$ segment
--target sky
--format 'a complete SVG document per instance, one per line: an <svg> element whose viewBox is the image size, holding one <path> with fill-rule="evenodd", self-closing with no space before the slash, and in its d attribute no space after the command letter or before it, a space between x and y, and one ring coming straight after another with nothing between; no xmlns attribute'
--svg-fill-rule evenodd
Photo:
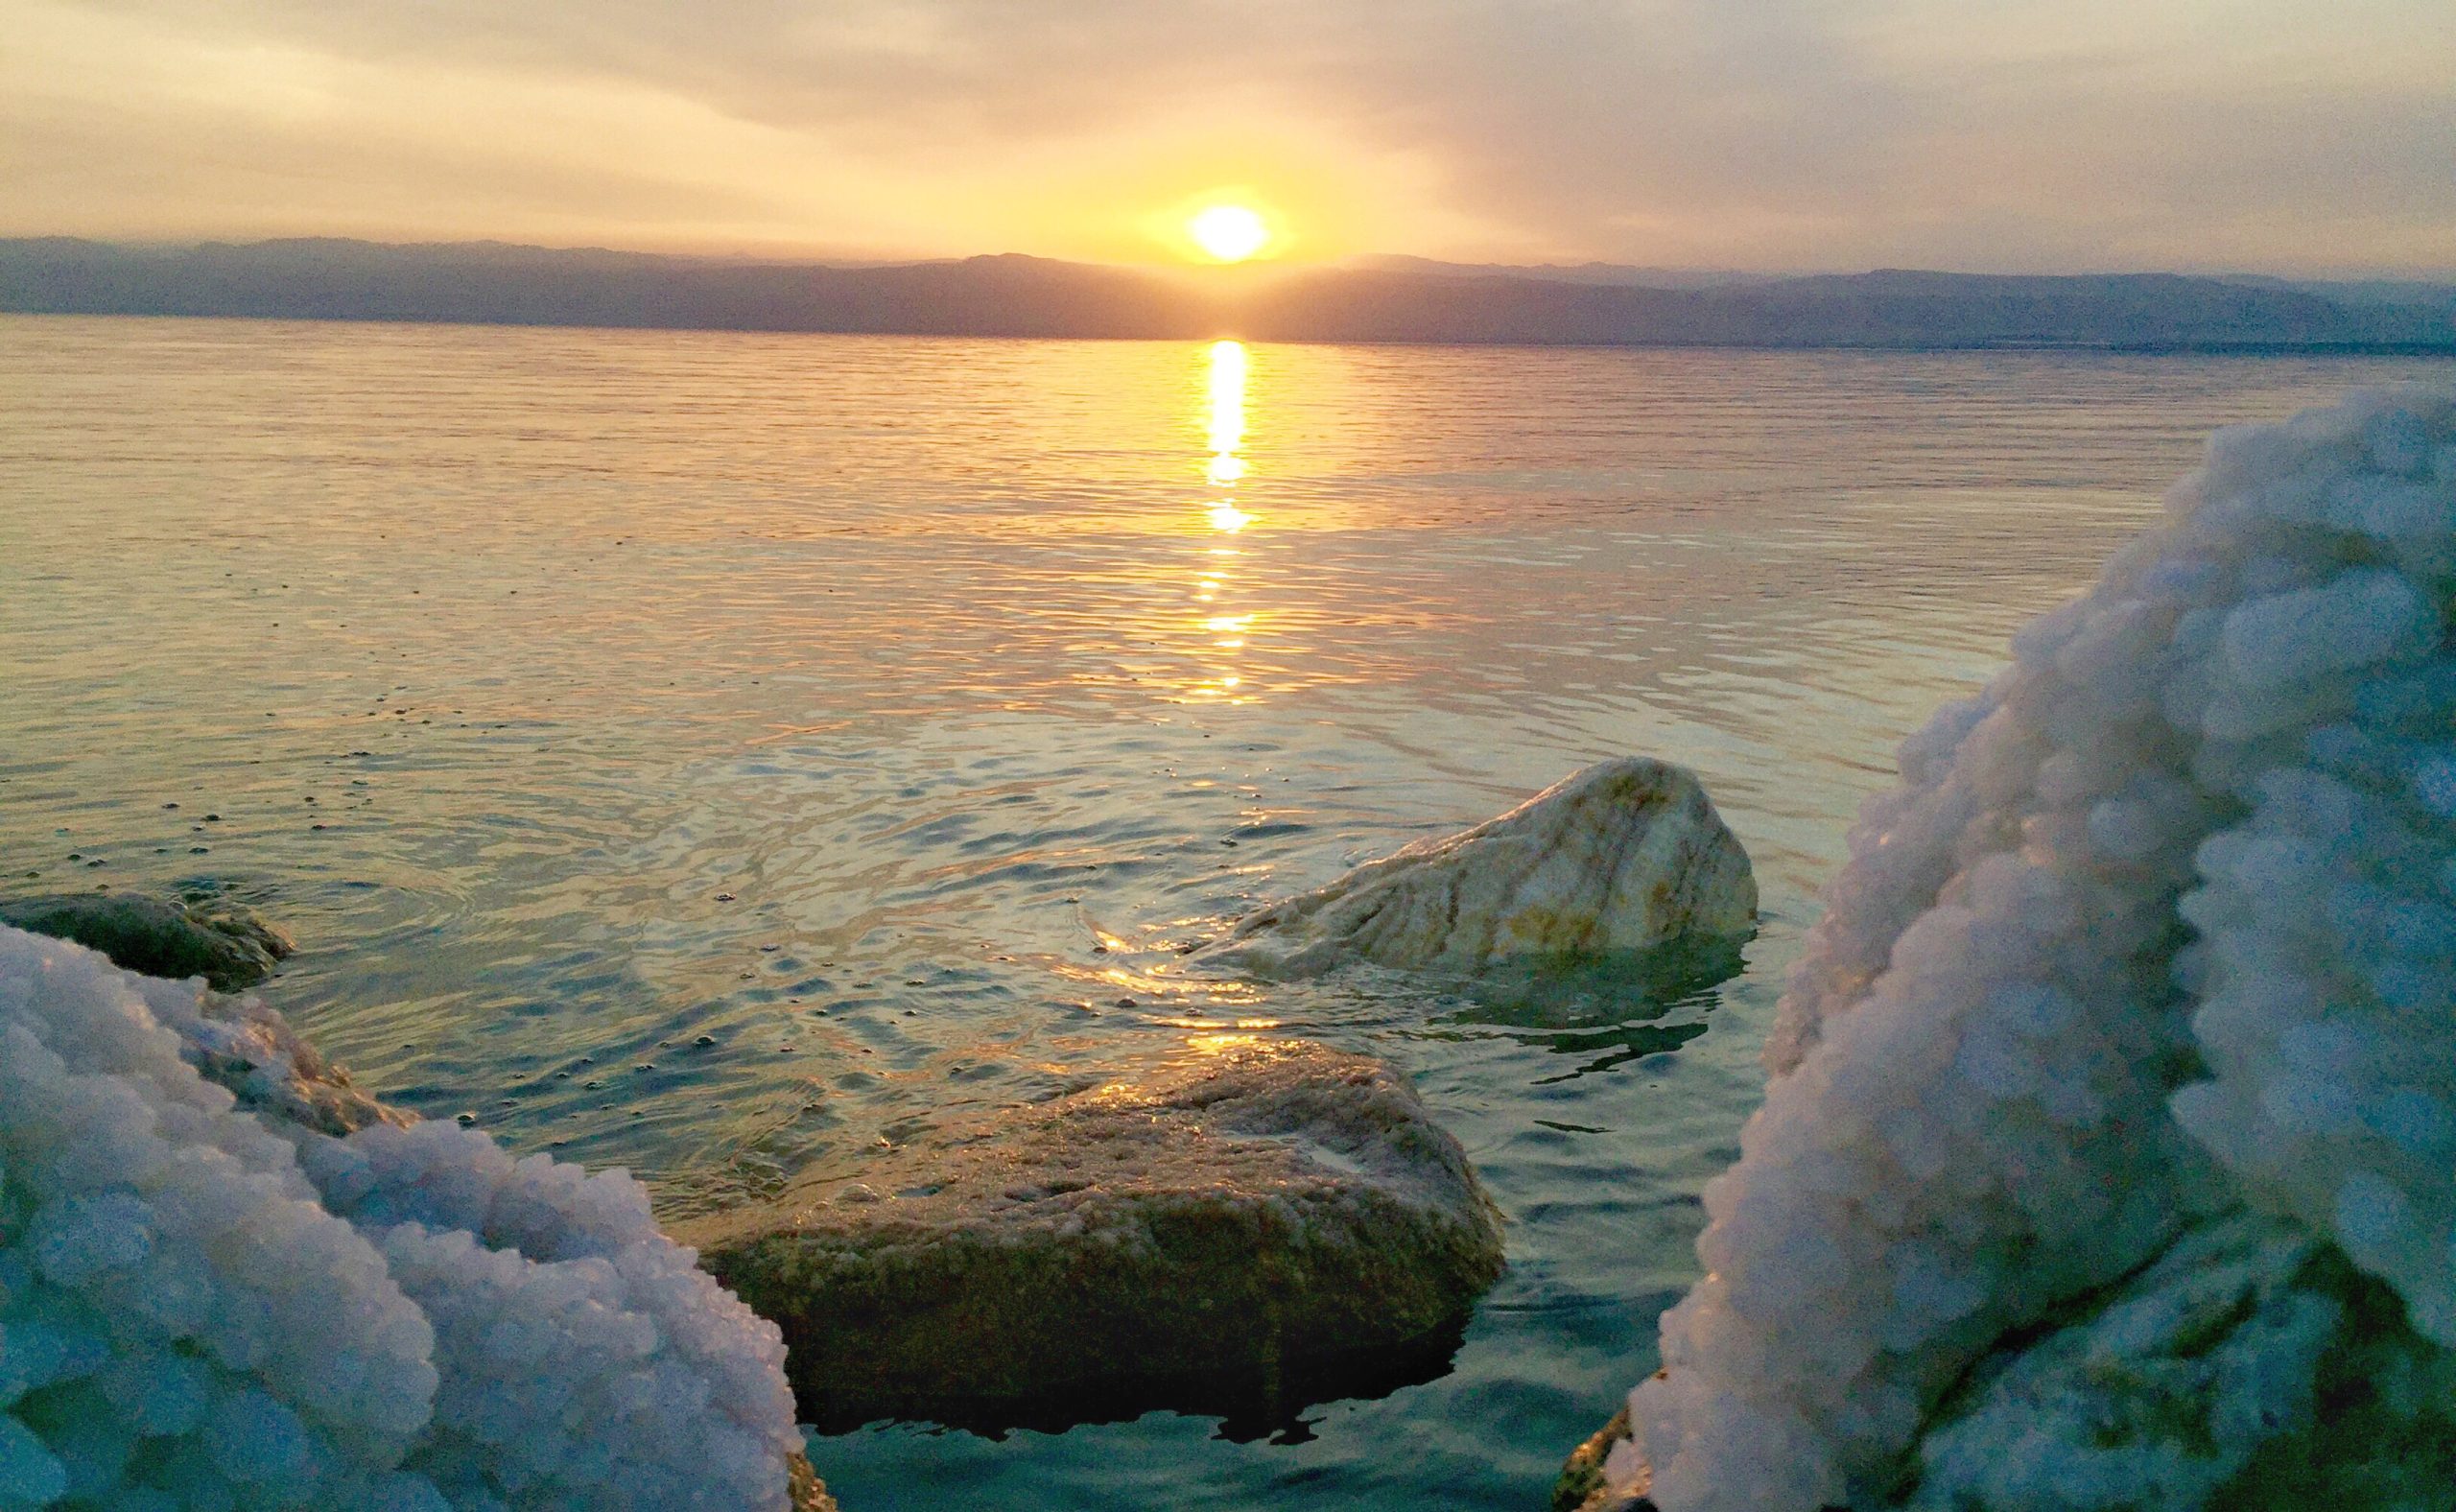
<svg viewBox="0 0 2456 1512"><path fill-rule="evenodd" d="M2003 272L2196 271L2456 276L2456 5L2444 0L0 0L0 233L175 241L315 234L881 260L1010 251L1121 264L1187 260L1186 217L1224 199L1262 208L1276 233L1270 254L1299 263L1387 252L1478 262L1586 261L1779 272L1908 267Z"/></svg>

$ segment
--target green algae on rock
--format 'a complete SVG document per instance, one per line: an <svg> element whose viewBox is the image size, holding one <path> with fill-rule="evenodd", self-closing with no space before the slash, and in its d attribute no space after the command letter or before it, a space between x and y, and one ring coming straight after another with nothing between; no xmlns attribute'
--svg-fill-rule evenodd
<svg viewBox="0 0 2456 1512"><path fill-rule="evenodd" d="M799 1183L778 1200L682 1227L711 1273L784 1330L805 1418L839 1429L888 1414L972 1423L1004 1411L1045 1423L1083 1411L1131 1409L1134 1392L1232 1382L1263 1406L1331 1361L1366 1365L1445 1337L1503 1267L1499 1217L1455 1141L1432 1124L1412 1088L1383 1064L1303 1041L1234 1046L1140 1084L1106 1085L990 1117L939 1148L885 1152L867 1166Z"/></svg>
<svg viewBox="0 0 2456 1512"><path fill-rule="evenodd" d="M1689 770L1648 758L1631 757L1587 767L1509 812L1459 834L1414 843L1317 888L1252 913L1197 958L1267 977L1300 978L1359 958L1397 968L1474 971L1500 957L1640 950L1685 936L1741 936L1754 929L1758 896L1749 860Z"/></svg>
<svg viewBox="0 0 2456 1512"><path fill-rule="evenodd" d="M0 903L0 922L34 933L67 939L100 952L123 969L173 981L201 975L217 992L235 992L263 980L295 947L288 938L235 905L175 904L134 895L100 892L42 896Z"/></svg>

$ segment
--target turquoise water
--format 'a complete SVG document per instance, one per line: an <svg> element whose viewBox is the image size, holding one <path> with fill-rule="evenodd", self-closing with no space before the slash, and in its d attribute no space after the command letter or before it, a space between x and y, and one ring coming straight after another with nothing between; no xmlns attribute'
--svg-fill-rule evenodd
<svg viewBox="0 0 2456 1512"><path fill-rule="evenodd" d="M772 1188L788 1170L929 1139L947 1117L1194 1054L1231 1035L1309 1034L1392 1059L1467 1146L1510 1219L1510 1265L1441 1379L1261 1426L1172 1415L995 1439L903 1424L816 1441L813 1455L848 1507L1505 1507L1538 1506L1560 1458L1652 1364L1652 1318L1690 1279L1699 1185L1727 1160L1758 1088L1755 1045L1856 803L1885 782L1899 737L1992 671L2012 626L2083 584L2217 424L2261 418L2444 363L1022 343L184 321L0 319L0 863L7 889L215 887L250 902L304 947L268 995L383 1095L438 1116L469 1111L509 1146L633 1169L675 1217ZM1738 977L1667 991L1608 971L1463 986L1372 973L1292 988L1186 977L1175 952L1255 904L1498 810L1588 761L1633 751L1693 765L1757 862L1766 919Z"/></svg>

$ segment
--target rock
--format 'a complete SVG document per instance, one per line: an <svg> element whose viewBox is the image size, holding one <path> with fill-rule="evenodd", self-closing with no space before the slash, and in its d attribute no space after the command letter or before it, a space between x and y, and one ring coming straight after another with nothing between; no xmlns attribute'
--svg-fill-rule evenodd
<svg viewBox="0 0 2456 1512"><path fill-rule="evenodd" d="M1919 1444L1919 1486L1907 1504L1921 1512L1973 1512L2044 1505L2199 1507L2246 1465L2261 1442L2312 1423L2316 1368L2346 1315L2336 1300L2298 1284L2325 1247L2314 1236L2281 1220L2241 1215L2189 1233L2149 1268L2115 1289L2101 1311L1982 1363Z"/></svg>
<svg viewBox="0 0 2456 1512"><path fill-rule="evenodd" d="M2294 1221L2237 1210L2191 1228L2153 1264L2078 1311L2083 1314L2042 1337L2026 1336L1981 1363L1939 1409L1918 1445L1919 1481L1904 1502L1914 1512L2005 1512L2044 1506L2076 1509L2327 1506L2378 1509L2445 1503L2456 1461L2456 1358L2412 1332L2391 1288L2359 1274L2331 1244Z"/></svg>
<svg viewBox="0 0 2456 1512"><path fill-rule="evenodd" d="M1573 1451L1557 1479L1550 1501L1550 1512L1652 1512L1652 1504L1644 1499L1644 1477L1616 1487L1606 1470L1614 1449L1630 1441L1631 1431L1626 1404L1603 1428Z"/></svg>
<svg viewBox="0 0 2456 1512"><path fill-rule="evenodd" d="M2143 1507L2237 1512L2308 1506L2378 1512L2442 1502L2456 1477L2456 1357L2414 1333L2391 1288L2357 1272L2329 1243L2293 1221L2236 1209L2196 1224L2143 1270L2064 1310L2048 1328L2019 1332L1980 1360L1927 1416L1900 1491L1880 1503L1911 1512L2106 1512ZM1554 1492L1552 1512L1652 1512L1649 1471L1632 1443L1627 1406L1570 1457Z"/></svg>
<svg viewBox="0 0 2456 1512"><path fill-rule="evenodd" d="M838 1504L829 1494L805 1455L797 1453L790 1457L788 1463L792 1512L839 1512Z"/></svg>
<svg viewBox="0 0 2456 1512"><path fill-rule="evenodd" d="M1503 1266L1499 1217L1454 1140L1434 1126L1412 1090L1383 1064L1307 1042L1242 1045L1135 1084L1107 1085L986 1118L940 1147L889 1151L858 1168L798 1182L774 1203L719 1215L676 1231L712 1274L784 1331L805 1419L834 1428L893 1414L945 1420L1080 1421L1093 1411L1132 1411L1135 1393L1228 1382L1284 1402L1312 1372L1387 1358L1447 1336Z"/></svg>
<svg viewBox="0 0 2456 1512"><path fill-rule="evenodd" d="M153 980L139 985L155 1016L177 1031L183 1058L208 1079L237 1095L242 1105L277 1120L339 1138L376 1122L407 1126L416 1115L388 1107L358 1087L346 1070L327 1060L276 1011L254 998L228 995L262 978L294 948L287 938L245 910L225 904L210 913L202 908L114 893L36 898L0 906L0 923L95 949L122 969ZM212 990L199 994L181 984L200 975Z"/></svg>
<svg viewBox="0 0 2456 1512"><path fill-rule="evenodd" d="M39 897L0 904L0 922L33 933L67 939L100 952L125 970L174 980L201 975L216 991L234 992L264 980L294 948L286 937L233 905L213 910L126 894L96 893Z"/></svg>
<svg viewBox="0 0 2456 1512"><path fill-rule="evenodd" d="M416 1115L387 1107L358 1087L346 1070L328 1061L276 1011L252 996L235 996L211 986L201 993L189 984L199 975L214 984L286 956L292 948L283 936L240 910L215 915L145 898L101 894L34 899L0 907L0 922L97 950L120 969L140 974L134 985L154 1016L177 1034L182 1060L236 1096L243 1106L277 1121L340 1138L377 1122L407 1126ZM222 962L219 975L202 962L209 956ZM175 967L156 970L151 963L168 959Z"/></svg>
<svg viewBox="0 0 2456 1512"><path fill-rule="evenodd" d="M1506 956L1641 950L1682 936L1737 936L1753 929L1758 897L1748 857L1713 809L1694 775L1682 768L1645 758L1625 758L1586 768L1508 813L1460 834L1415 843L1317 888L1253 913L1196 957L1266 977L1310 976L1358 957L1397 968L1473 971Z"/></svg>
<svg viewBox="0 0 2456 1512"><path fill-rule="evenodd" d="M253 997L232 997L207 992L191 999L173 997L153 1004L154 1013L179 1034L183 1057L208 1079L234 1093L243 1108L339 1138L379 1122L403 1126L417 1122L417 1115L384 1104L357 1086L347 1069L328 1061L276 1011Z"/></svg>

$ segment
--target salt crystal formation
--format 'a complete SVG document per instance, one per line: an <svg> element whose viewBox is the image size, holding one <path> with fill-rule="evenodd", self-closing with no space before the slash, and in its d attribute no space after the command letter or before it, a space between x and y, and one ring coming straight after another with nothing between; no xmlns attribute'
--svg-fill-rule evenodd
<svg viewBox="0 0 2456 1512"><path fill-rule="evenodd" d="M274 1112L300 1068L261 1016L203 1012L195 985L134 978L82 948L0 928L0 1510L69 1503L165 1511L302 1507L404 1512L605 1508L784 1509L796 1439L777 1333L723 1292L653 1228L644 1190L618 1171L590 1176L541 1156L512 1161L477 1131L375 1121L335 1139L309 1097L307 1123L259 1122L182 1057L183 1035L268 1076Z"/></svg>
<svg viewBox="0 0 2456 1512"><path fill-rule="evenodd" d="M1883 1505L1917 1485L1913 1447L1948 1387L1998 1339L2146 1264L2187 1228L2246 1202L2302 1224L2391 1288L2421 1335L2456 1344L2456 668L2445 623L2456 582L2456 396L2369 392L2281 426L2225 430L2168 499L2169 521L2118 555L2094 589L2017 635L2013 665L1974 700L1947 708L1901 750L1902 787L1867 806L1769 1039L1767 1100L1741 1134L1742 1159L1706 1188L1705 1279L1663 1319L1664 1375L1631 1393L1635 1441L1616 1451L1610 1473L1625 1488L1651 1467L1653 1500L1668 1512ZM2305 1431L2292 1382L2317 1316L2304 1311L2238 1372L2215 1360L2202 1383L2230 1454L2250 1455L2260 1435ZM2147 1500L2073 1489L2123 1477L2059 1476L2051 1463L2027 1467L2066 1505L2201 1505L2208 1477L2134 1476ZM1935 1445L1937 1474L2003 1454L2023 1412L1982 1413Z"/></svg>
<svg viewBox="0 0 2456 1512"><path fill-rule="evenodd" d="M1456 835L1418 842L1240 921L1229 938L1202 953L1204 959L1269 977L1288 978L1319 973L1358 957L1393 967L1471 971L1514 955L1641 950L1685 935L1740 936L1753 929L1758 897L1749 861L1690 771L1647 758L1624 758L1585 768L1508 813Z"/></svg>
<svg viewBox="0 0 2456 1512"><path fill-rule="evenodd" d="M2309 1233L2274 1219L2240 1215L2188 1234L2100 1313L2017 1354L1967 1412L1923 1438L1915 1512L1967 1512L1972 1508L2197 1507L2245 1469L2263 1443L2312 1418L2320 1359L2338 1340L2346 1311L2324 1288L2296 1284L2312 1269L2321 1245Z"/></svg>

